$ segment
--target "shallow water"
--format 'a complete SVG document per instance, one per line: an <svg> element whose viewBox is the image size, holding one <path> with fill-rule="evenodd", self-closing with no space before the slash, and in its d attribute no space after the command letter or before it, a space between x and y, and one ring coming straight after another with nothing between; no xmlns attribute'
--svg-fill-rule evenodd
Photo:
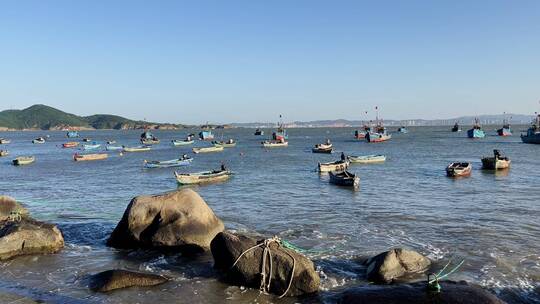
<svg viewBox="0 0 540 304"><path fill-rule="evenodd" d="M230 229L269 236L277 235L300 247L313 250L309 255L317 265L322 278L321 293L308 301L329 302L332 294L348 286L366 283L360 260L394 246L405 246L419 251L435 261L434 269L439 269L451 259L456 263L465 258L465 264L449 279L470 281L486 287L510 303L540 303L540 145L522 144L518 136L502 138L493 135L480 140L467 139L465 133L450 133L447 128L411 127L409 134L395 134L390 142L371 144L352 140L353 129L290 129L289 147L264 150L260 145L261 137L253 136L253 130L244 129L224 130L224 138L234 137L239 141L238 146L221 153L195 155L193 164L180 171L199 171L218 167L223 160L236 173L230 182L194 187ZM35 218L57 223L65 235L66 247L60 254L22 257L1 263L0 290L10 290L55 302L144 303L171 302L186 299L193 303L222 303L225 299L237 302L292 303L299 299L283 299L262 295L257 291L223 284L217 279L212 267L211 254L192 260L177 254L163 254L145 251L120 251L105 247L105 241L133 196L173 190L177 187L172 169L142 170L143 159L167 160L189 152L191 147L172 147L170 139L186 137L187 131L155 131L162 142L152 152L119 154L113 152L106 161L76 163L71 160L74 149L63 149L58 146L67 140L64 132L0 132L0 137L12 138L12 143L0 148L10 150L11 156L0 158L0 194L9 195L24 203ZM361 186L358 192L330 185L327 176L321 176L315 171L317 162L337 159L339 154L328 155L312 154L309 147L328 138L332 138L336 151L355 155L385 154L388 160L383 164L351 166L351 170L361 175ZM171 282L152 288L130 288L105 295L89 292L86 285L88 274L119 267L163 274L173 278ZM496 147L512 159L512 168L507 172L494 173L480 171L480 156L491 154ZM81 134L98 141L116 139L119 144L136 145L140 131L94 131ZM447 178L443 168L454 160L471 161L474 167L472 177L456 180ZM13 167L9 162L17 155L36 155L37 163L24 167ZM46 134L52 136L45 145L33 145L31 139Z"/></svg>

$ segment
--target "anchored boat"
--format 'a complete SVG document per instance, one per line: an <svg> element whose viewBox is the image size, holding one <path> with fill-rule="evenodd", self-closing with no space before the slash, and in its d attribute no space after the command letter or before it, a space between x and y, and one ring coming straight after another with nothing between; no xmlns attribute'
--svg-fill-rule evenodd
<svg viewBox="0 0 540 304"><path fill-rule="evenodd" d="M400 133L408 133L408 129L404 126L400 126L402 127L399 127L397 131Z"/></svg>
<svg viewBox="0 0 540 304"><path fill-rule="evenodd" d="M234 147L236 146L236 142L234 139L230 139L226 141L212 141L212 144L216 147L220 147L229 148Z"/></svg>
<svg viewBox="0 0 540 304"><path fill-rule="evenodd" d="M76 131L69 131L66 133L66 137L71 138L75 138L79 137L79 133Z"/></svg>
<svg viewBox="0 0 540 304"><path fill-rule="evenodd" d="M11 143L11 140L4 138L0 138L0 144L7 144Z"/></svg>
<svg viewBox="0 0 540 304"><path fill-rule="evenodd" d="M461 132L462 130L457 121L452 128L451 131L454 132Z"/></svg>
<svg viewBox="0 0 540 304"><path fill-rule="evenodd" d="M482 129L480 124L478 118L475 118L475 121L473 125L472 129L468 130L467 133L468 137L471 138L483 138L485 137L485 133Z"/></svg>
<svg viewBox="0 0 540 304"><path fill-rule="evenodd" d="M37 138L33 140L32 141L33 144L43 144L47 141L44 139L46 138L40 137L38 138Z"/></svg>
<svg viewBox="0 0 540 304"><path fill-rule="evenodd" d="M376 111L376 121L375 132L371 131L367 133L365 137L367 141L368 142L372 143L379 142L383 142L391 139L391 135L387 132L387 130L384 126L382 120L379 120L378 109L378 107L375 107Z"/></svg>
<svg viewBox="0 0 540 304"><path fill-rule="evenodd" d="M191 136L189 136L184 140L173 140L171 141L174 146L181 146L190 145L194 143L194 140L191 139Z"/></svg>
<svg viewBox="0 0 540 304"><path fill-rule="evenodd" d="M511 136L512 134L511 128L509 123L508 119L505 118L503 121L503 127L497 130L497 134L500 136Z"/></svg>
<svg viewBox="0 0 540 304"><path fill-rule="evenodd" d="M318 163L318 171L322 173L323 172L331 172L336 171L340 172L346 170L349 166L350 162L347 160L342 159L337 161L325 163Z"/></svg>
<svg viewBox="0 0 540 304"><path fill-rule="evenodd" d="M107 159L108 155L109 154L104 153L88 154L80 154L76 153L73 157L74 161L87 161L100 160Z"/></svg>
<svg viewBox="0 0 540 304"><path fill-rule="evenodd" d="M77 142L67 142L61 145L63 146L61 147L66 148L73 148L78 146L80 144Z"/></svg>
<svg viewBox="0 0 540 304"><path fill-rule="evenodd" d="M262 142L263 147L266 148L284 147L286 147L288 146L288 142L283 140L284 141L279 141L276 140L272 141L266 141Z"/></svg>
<svg viewBox="0 0 540 304"><path fill-rule="evenodd" d="M18 166L27 165L31 164L35 162L35 157L33 156L20 156L22 157L18 157L12 161L13 163L13 165Z"/></svg>
<svg viewBox="0 0 540 304"><path fill-rule="evenodd" d="M492 157L485 157L481 159L482 163L482 168L488 170L495 170L506 169L510 167L511 160L508 157L502 156L499 150L495 149L494 152L494 156Z"/></svg>
<svg viewBox="0 0 540 304"><path fill-rule="evenodd" d="M152 150L150 146L137 146L135 147L123 147L123 151L126 152L144 152Z"/></svg>
<svg viewBox="0 0 540 304"><path fill-rule="evenodd" d="M140 138L140 142L144 145L150 145L159 144L160 142L160 140L155 136L146 128L145 127L145 131L141 134Z"/></svg>
<svg viewBox="0 0 540 304"><path fill-rule="evenodd" d="M200 153L207 153L216 152L220 152L224 150L224 147L222 146L213 146L211 147L205 147L197 148L193 148L192 151L197 154Z"/></svg>
<svg viewBox="0 0 540 304"><path fill-rule="evenodd" d="M9 151L5 150L0 150L0 157L8 156L9 155Z"/></svg>
<svg viewBox="0 0 540 304"><path fill-rule="evenodd" d="M95 142L94 142L90 144L84 144L83 146L83 150L94 150L99 148L100 146L101 148L101 144L99 144Z"/></svg>
<svg viewBox="0 0 540 304"><path fill-rule="evenodd" d="M333 146L329 139L325 142L327 143L320 144L316 144L312 150L313 153L322 153L331 154L333 149Z"/></svg>
<svg viewBox="0 0 540 304"><path fill-rule="evenodd" d="M346 171L338 172L329 172L329 182L336 185L357 188L359 187L360 179L358 175L352 173L345 170Z"/></svg>
<svg viewBox="0 0 540 304"><path fill-rule="evenodd" d="M472 167L471 163L465 162L453 162L446 167L446 172L447 176L452 177L458 177L467 176L471 175Z"/></svg>
<svg viewBox="0 0 540 304"><path fill-rule="evenodd" d="M106 148L107 151L119 151L124 150L124 147L120 146L111 145L107 145Z"/></svg>
<svg viewBox="0 0 540 304"><path fill-rule="evenodd" d="M264 131L258 128L257 128L254 134L256 136L262 136L264 135Z"/></svg>
<svg viewBox="0 0 540 304"><path fill-rule="evenodd" d="M144 160L144 167L147 168L164 168L173 167L186 166L192 163L193 158L191 158L186 155L182 157L177 159L162 161L150 161Z"/></svg>
<svg viewBox="0 0 540 304"><path fill-rule="evenodd" d="M288 135L284 124L282 120L282 115L280 115L280 121L278 122L278 126L277 131L273 132L272 137L273 140L276 141L285 141L288 139Z"/></svg>
<svg viewBox="0 0 540 304"><path fill-rule="evenodd" d="M355 130L355 131L354 135L355 139L365 139L366 135L370 132L371 132L371 127L367 125L364 125L363 128L363 130Z"/></svg>
<svg viewBox="0 0 540 304"><path fill-rule="evenodd" d="M538 144L540 144L540 114L538 114L535 120L531 125L531 127L527 130L527 134L525 135L522 134L521 137L523 143Z"/></svg>
<svg viewBox="0 0 540 304"><path fill-rule="evenodd" d="M214 140L214 136L211 130L204 130L199 133L199 139L202 140L206 141L210 141Z"/></svg>
<svg viewBox="0 0 540 304"><path fill-rule="evenodd" d="M385 162L386 158L386 156L382 155L366 155L364 156L348 156L348 160L352 163L367 164L372 163L376 163Z"/></svg>
<svg viewBox="0 0 540 304"><path fill-rule="evenodd" d="M228 170L221 168L220 170L208 171L201 172L195 173L182 173L174 172L175 177L178 183L182 185L196 184L200 184L216 182L224 181L230 178L232 172Z"/></svg>

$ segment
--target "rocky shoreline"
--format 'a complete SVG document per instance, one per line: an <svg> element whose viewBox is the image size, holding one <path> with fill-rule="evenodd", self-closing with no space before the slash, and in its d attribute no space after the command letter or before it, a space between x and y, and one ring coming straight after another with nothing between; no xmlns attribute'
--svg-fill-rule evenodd
<svg viewBox="0 0 540 304"><path fill-rule="evenodd" d="M152 196L139 196L132 199L116 227L107 240L107 245L122 251L129 251L141 249L182 253L187 256L208 253L212 255L216 278L229 285L250 287L277 297L297 297L300 302L313 302L320 289L320 278L314 262L293 247L275 237L257 238L242 234L226 231L223 223L201 197L190 188ZM339 303L505 303L494 295L478 286L464 282L440 281L441 291L429 289L424 278L430 269L431 261L415 251L402 248L394 248L367 259L364 263L366 269L364 274L371 284L354 286L332 292L331 302ZM0 260L16 259L20 255L53 254L62 250L64 243L63 235L56 225L34 220L26 209L12 198L0 196ZM94 292L107 293L120 289L136 286L147 288L167 283L169 278L151 273L135 272L125 269L112 269L96 273L88 273L89 278L86 287ZM10 299L34 302L24 296L8 292L0 293L0 301L6 301Z"/></svg>

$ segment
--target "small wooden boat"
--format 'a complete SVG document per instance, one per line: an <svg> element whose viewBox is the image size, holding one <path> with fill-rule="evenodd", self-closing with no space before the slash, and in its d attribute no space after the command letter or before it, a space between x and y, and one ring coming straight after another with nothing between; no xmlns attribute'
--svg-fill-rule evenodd
<svg viewBox="0 0 540 304"><path fill-rule="evenodd" d="M150 161L144 160L144 167L147 168L164 168L173 167L186 166L190 164L193 160L194 159L189 157L185 156L184 157L177 159L170 160L164 161Z"/></svg>
<svg viewBox="0 0 540 304"><path fill-rule="evenodd" d="M325 163L318 163L318 171L321 172L331 172L335 171L339 172L344 171L349 167L350 163L348 160L339 160L337 161Z"/></svg>
<svg viewBox="0 0 540 304"><path fill-rule="evenodd" d="M275 141L266 141L262 142L263 147L268 148L282 147L286 147L288 146L288 142L286 141L279 140Z"/></svg>
<svg viewBox="0 0 540 304"><path fill-rule="evenodd" d="M11 140L4 138L0 138L0 144L7 144L11 143Z"/></svg>
<svg viewBox="0 0 540 304"><path fill-rule="evenodd" d="M0 150L0 157L8 156L9 155L9 151L5 150Z"/></svg>
<svg viewBox="0 0 540 304"><path fill-rule="evenodd" d="M235 147L237 142L232 139L227 140L229 141L212 141L212 144L216 147L221 147L228 148Z"/></svg>
<svg viewBox="0 0 540 304"><path fill-rule="evenodd" d="M17 158L13 160L13 165L18 166L27 165L31 164L35 162L35 157L33 156L20 156L22 157L17 157Z"/></svg>
<svg viewBox="0 0 540 304"><path fill-rule="evenodd" d="M197 148L193 148L192 151L197 154L200 153L207 153L216 152L220 152L224 150L224 147L220 146L213 146L211 147L205 147Z"/></svg>
<svg viewBox="0 0 540 304"><path fill-rule="evenodd" d="M83 138L82 141L85 142L89 142L92 140L89 138Z"/></svg>
<svg viewBox="0 0 540 304"><path fill-rule="evenodd" d="M334 146L330 143L328 142L324 144L316 144L312 150L313 153L324 153L328 154L332 153L333 147Z"/></svg>
<svg viewBox="0 0 540 304"><path fill-rule="evenodd" d="M106 142L109 146L110 145L116 144L116 141L114 140L110 140Z"/></svg>
<svg viewBox="0 0 540 304"><path fill-rule="evenodd" d="M184 140L172 140L172 144L175 146L181 146L190 145L194 143L194 140L190 140L186 139Z"/></svg>
<svg viewBox="0 0 540 304"><path fill-rule="evenodd" d="M352 163L367 164L372 163L376 163L385 162L386 158L386 156L382 155L366 155L364 156L348 156L348 160Z"/></svg>
<svg viewBox="0 0 540 304"><path fill-rule="evenodd" d="M228 170L216 170L212 171L207 171L195 173L181 173L175 172L174 174L177 181L180 185L199 184L217 182L224 181L230 178L232 172Z"/></svg>
<svg viewBox="0 0 540 304"><path fill-rule="evenodd" d="M107 145L106 148L107 151L119 151L124 150L124 147L120 146L111 145Z"/></svg>
<svg viewBox="0 0 540 304"><path fill-rule="evenodd" d="M79 133L76 131L68 131L66 135L66 137L71 138L75 138L79 137Z"/></svg>
<svg viewBox="0 0 540 304"><path fill-rule="evenodd" d="M74 161L90 161L107 159L108 155L109 154L104 153L88 154L80 154L76 153L73 157Z"/></svg>
<svg viewBox="0 0 540 304"><path fill-rule="evenodd" d="M33 140L32 139L32 143L37 144L44 144L46 142L45 138L41 137L37 138Z"/></svg>
<svg viewBox="0 0 540 304"><path fill-rule="evenodd" d="M156 138L152 139L142 139L140 140L142 144L147 145L155 145L160 143L160 140Z"/></svg>
<svg viewBox="0 0 540 304"><path fill-rule="evenodd" d="M374 143L387 141L391 139L391 134L388 134L386 128L382 127L381 128L377 128L377 132L368 132L366 135L366 140L371 143Z"/></svg>
<svg viewBox="0 0 540 304"><path fill-rule="evenodd" d="M63 146L61 147L66 148L73 148L78 146L80 144L77 142L67 142L61 145Z"/></svg>
<svg viewBox="0 0 540 304"><path fill-rule="evenodd" d="M447 176L452 177L457 177L470 176L470 175L472 171L472 167L471 163L465 162L453 162L446 167L446 172Z"/></svg>
<svg viewBox="0 0 540 304"><path fill-rule="evenodd" d="M258 128L257 128L254 134L256 136L262 136L264 135L264 131Z"/></svg>
<svg viewBox="0 0 540 304"><path fill-rule="evenodd" d="M151 149L151 147L147 146L138 146L136 147L123 147L123 151L128 152L143 152L150 151Z"/></svg>
<svg viewBox="0 0 540 304"><path fill-rule="evenodd" d="M532 122L531 127L527 130L527 134L525 135L521 134L521 139L523 143L536 144L540 144L540 114L538 114L535 120L535 121Z"/></svg>
<svg viewBox="0 0 540 304"><path fill-rule="evenodd" d="M83 150L94 150L99 148L100 146L101 148L101 144L95 143L95 142L91 144L85 144L82 146Z"/></svg>
<svg viewBox="0 0 540 304"><path fill-rule="evenodd" d="M329 172L329 182L336 185L349 187L358 188L360 183L360 179L358 175L349 172L345 170L346 171L338 172Z"/></svg>
<svg viewBox="0 0 540 304"><path fill-rule="evenodd" d="M399 127L397 131L400 133L408 133L408 129L404 126L400 126L402 127Z"/></svg>
<svg viewBox="0 0 540 304"><path fill-rule="evenodd" d="M494 156L492 157L485 157L481 159L482 163L482 168L488 170L493 170L508 169L510 166L511 160L507 157L505 157L501 155L499 150L495 149L494 152Z"/></svg>

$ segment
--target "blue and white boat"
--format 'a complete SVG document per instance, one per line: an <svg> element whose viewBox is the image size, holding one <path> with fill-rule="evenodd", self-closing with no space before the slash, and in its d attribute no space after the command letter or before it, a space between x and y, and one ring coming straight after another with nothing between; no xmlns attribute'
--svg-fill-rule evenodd
<svg viewBox="0 0 540 304"><path fill-rule="evenodd" d="M201 140L210 141L214 140L214 136L211 130L204 130L199 133L199 139Z"/></svg>
<svg viewBox="0 0 540 304"><path fill-rule="evenodd" d="M186 166L192 163L193 158L187 157L187 155L184 155L184 156L178 159L169 160L165 161L150 161L144 160L144 167L147 168L164 168L173 167Z"/></svg>
<svg viewBox="0 0 540 304"><path fill-rule="evenodd" d="M503 120L503 124L502 128L501 128L497 130L497 134L500 136L510 136L512 135L512 131L508 120L506 118Z"/></svg>
<svg viewBox="0 0 540 304"><path fill-rule="evenodd" d="M399 127L397 131L400 133L408 133L408 129L404 126L400 126L402 127Z"/></svg>
<svg viewBox="0 0 540 304"><path fill-rule="evenodd" d="M482 129L478 119L477 117L473 126L472 129L468 130L467 132L468 138L483 138L485 137L485 133Z"/></svg>
<svg viewBox="0 0 540 304"><path fill-rule="evenodd" d="M76 131L68 131L66 135L69 138L75 138L79 137L79 133Z"/></svg>
<svg viewBox="0 0 540 304"><path fill-rule="evenodd" d="M100 146L101 148L101 144L95 143L97 142L93 142L90 144L85 144L82 146L83 150L94 150L99 148Z"/></svg>
<svg viewBox="0 0 540 304"><path fill-rule="evenodd" d="M527 130L527 134L525 135L522 134L521 137L523 143L538 144L540 144L540 114L538 114L535 120L531 125L531 127Z"/></svg>
<svg viewBox="0 0 540 304"><path fill-rule="evenodd" d="M121 151L125 148L123 146L107 145L106 148L107 151Z"/></svg>

